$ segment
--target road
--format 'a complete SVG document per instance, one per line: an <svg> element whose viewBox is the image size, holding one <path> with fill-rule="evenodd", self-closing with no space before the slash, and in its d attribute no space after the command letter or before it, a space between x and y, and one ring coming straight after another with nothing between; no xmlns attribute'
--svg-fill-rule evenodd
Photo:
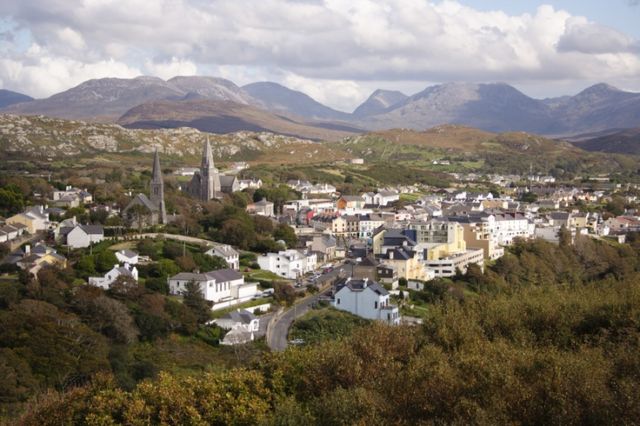
<svg viewBox="0 0 640 426"><path fill-rule="evenodd" d="M310 310L312 305L318 301L321 296L329 292L330 286L321 292L303 299L290 308L274 318L270 331L267 335L267 343L272 351L284 351L288 344L288 332L295 319L299 318L304 315ZM348 276L352 274L352 265L343 265L337 267L331 272L323 275L318 279L318 283L321 287L327 285L340 274L342 268L342 273Z"/></svg>
<svg viewBox="0 0 640 426"><path fill-rule="evenodd" d="M311 308L312 305L318 301L321 295L327 292L331 288L329 287L324 292L309 296L274 318L271 328L270 333L267 333L267 343L272 351L284 351L288 344L288 332L295 319L300 317L307 313Z"/></svg>

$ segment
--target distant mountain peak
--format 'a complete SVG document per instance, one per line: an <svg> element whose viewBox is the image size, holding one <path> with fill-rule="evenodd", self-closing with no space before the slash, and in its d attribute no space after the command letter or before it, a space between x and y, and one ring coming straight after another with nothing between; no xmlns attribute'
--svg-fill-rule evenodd
<svg viewBox="0 0 640 426"><path fill-rule="evenodd" d="M0 89L0 108L3 108L12 105L24 102L28 102L33 100L33 98L27 95L13 91L4 89Z"/></svg>
<svg viewBox="0 0 640 426"><path fill-rule="evenodd" d="M384 112L393 106L403 101L409 97L400 91L396 91L381 89L376 89L363 103L354 110L353 115L357 117L363 117L378 114Z"/></svg>
<svg viewBox="0 0 640 426"><path fill-rule="evenodd" d="M250 96L259 101L264 108L275 113L299 116L307 119L318 120L349 120L349 114L335 110L318 102L306 94L302 92L294 90L280 84L273 82L255 82L242 87Z"/></svg>
<svg viewBox="0 0 640 426"><path fill-rule="evenodd" d="M606 83L598 83L587 88L580 92L577 96L583 95L602 94L608 94L614 92L623 92L615 86L610 85Z"/></svg>

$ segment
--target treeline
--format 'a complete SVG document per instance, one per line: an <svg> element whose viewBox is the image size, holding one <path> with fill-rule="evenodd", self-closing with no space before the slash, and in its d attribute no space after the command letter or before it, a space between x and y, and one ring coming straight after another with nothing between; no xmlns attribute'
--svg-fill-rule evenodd
<svg viewBox="0 0 640 426"><path fill-rule="evenodd" d="M111 374L119 387L130 390L142 379L154 377L162 370L175 363L181 352L193 352L186 370L202 368L216 359L214 348L225 333L217 327L204 325L210 319L211 305L204 299L197 285L189 286L182 301L163 295L167 292L166 275L179 272L182 255L175 260L164 259L149 266L141 266L141 283L125 277L119 278L108 291L89 285L79 276L112 268L113 253L107 250L80 258L77 270L69 269L42 268L36 279L20 272L17 279L0 277L0 392L0 418L13 415L21 410L25 400L49 389L64 390L87 384L96 373ZM159 348L168 344L175 353L158 357ZM207 257L203 262L225 266L223 259ZM166 246L166 252L178 250L173 244Z"/></svg>
<svg viewBox="0 0 640 426"><path fill-rule="evenodd" d="M446 291L432 306L421 327L390 327L379 324L355 328L351 336L272 354L239 370L212 372L195 376L160 375L159 379L143 382L131 390L124 390L107 376L100 376L87 385L64 392L50 392L35 402L21 420L22 424L319 424L328 425L351 424L635 424L640 422L640 356L640 282L638 248L579 238L574 247L566 242L559 246L539 241L518 243L511 252L482 275L475 271L455 281L469 293L461 298Z"/></svg>

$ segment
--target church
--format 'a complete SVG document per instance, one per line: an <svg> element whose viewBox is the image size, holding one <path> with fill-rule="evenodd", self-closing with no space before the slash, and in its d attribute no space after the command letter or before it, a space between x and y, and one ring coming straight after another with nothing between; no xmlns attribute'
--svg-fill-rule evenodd
<svg viewBox="0 0 640 426"><path fill-rule="evenodd" d="M220 174L214 164L211 146L207 136L203 150L200 170L195 172L192 179L186 188L186 190L190 195L203 201L222 198L222 194L228 194L239 190L239 182L236 176Z"/></svg>
<svg viewBox="0 0 640 426"><path fill-rule="evenodd" d="M164 198L164 184L160 164L159 155L156 148L154 156L151 185L150 183L150 196L148 197L142 193L136 195L122 211L122 216L128 226L136 226L139 228L161 224L167 224L166 210Z"/></svg>

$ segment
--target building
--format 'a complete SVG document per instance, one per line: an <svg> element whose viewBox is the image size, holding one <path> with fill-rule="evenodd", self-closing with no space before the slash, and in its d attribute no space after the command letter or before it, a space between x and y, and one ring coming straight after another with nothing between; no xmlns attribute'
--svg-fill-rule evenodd
<svg viewBox="0 0 640 426"><path fill-rule="evenodd" d="M213 322L220 327L229 331L220 343L223 345L231 345L247 343L255 339L255 334L259 331L260 325L260 319L247 310L238 310L227 313Z"/></svg>
<svg viewBox="0 0 640 426"><path fill-rule="evenodd" d="M397 306L390 304L389 299L389 292L376 282L366 279L359 280L348 277L340 282L335 287L333 305L336 309L346 311L363 318L382 321L392 325L396 325L400 323L400 314Z"/></svg>
<svg viewBox="0 0 640 426"><path fill-rule="evenodd" d="M377 214L368 214L359 216L358 233L358 238L369 241L372 237L375 230L381 226L385 225L385 219L381 215Z"/></svg>
<svg viewBox="0 0 640 426"><path fill-rule="evenodd" d="M198 284L205 299L213 302L220 307L229 306L233 304L248 300L257 293L257 283L245 283L244 278L238 271L231 269L222 269L203 273L193 273L183 272L169 278L168 281L171 294L180 295L186 291L187 284L191 282Z"/></svg>
<svg viewBox="0 0 640 426"><path fill-rule="evenodd" d="M32 248L28 245L24 246L24 251L20 250L11 254L11 256L15 258L15 264L22 269L37 277L38 272L44 267L49 266L54 266L62 269L67 267L67 259L63 256L57 253L56 250L43 244L37 244Z"/></svg>
<svg viewBox="0 0 640 426"><path fill-rule="evenodd" d="M348 238L358 238L360 233L359 228L359 224L360 218L356 215L345 215L343 216L339 216L333 219L331 229L333 235L337 237Z"/></svg>
<svg viewBox="0 0 640 426"><path fill-rule="evenodd" d="M159 155L157 149L154 154L154 159L152 173L152 179L150 185L150 196L148 197L144 194L137 194L122 211L122 215L129 226L138 226L139 228L167 223L166 208L164 198L164 185L163 178L160 166Z"/></svg>
<svg viewBox="0 0 640 426"><path fill-rule="evenodd" d="M262 187L263 183L261 179L257 178L252 178L250 179L240 179L238 182L238 190L241 191L245 189L258 189Z"/></svg>
<svg viewBox="0 0 640 426"><path fill-rule="evenodd" d="M321 254L322 259L321 260L325 262L332 260L336 258L336 252L337 244L336 240L333 236L325 235L314 236L310 246L311 250L317 253Z"/></svg>
<svg viewBox="0 0 640 426"><path fill-rule="evenodd" d="M26 226L20 223L15 223L12 225L0 225L0 243L8 242L18 238L24 234L24 232L27 228Z"/></svg>
<svg viewBox="0 0 640 426"><path fill-rule="evenodd" d="M388 249L383 253L378 256L380 262L395 269L398 278L404 278L408 280L427 280L427 272L422 262L422 252L405 247L401 246Z"/></svg>
<svg viewBox="0 0 640 426"><path fill-rule="evenodd" d="M89 277L88 282L91 285L96 286L102 288L106 290L110 288L113 283L121 276L128 277L138 282L138 272L136 267L125 263L124 267L117 264L102 277Z"/></svg>
<svg viewBox="0 0 640 426"><path fill-rule="evenodd" d="M84 248L104 240L104 231L102 225L76 225L66 236L66 244L72 248Z"/></svg>
<svg viewBox="0 0 640 426"><path fill-rule="evenodd" d="M229 245L225 244L217 244L213 247L204 253L207 255L212 256L217 256L224 259L230 269L239 270L239 253L234 248Z"/></svg>
<svg viewBox="0 0 640 426"><path fill-rule="evenodd" d="M247 205L246 209L248 213L263 216L270 217L274 217L274 203L270 202L263 198L262 200Z"/></svg>
<svg viewBox="0 0 640 426"><path fill-rule="evenodd" d="M211 147L208 136L204 144L200 169L194 173L192 179L186 188L187 191L190 195L203 201L221 198L224 193L230 193L240 190L240 185L236 175L222 175L215 166Z"/></svg>
<svg viewBox="0 0 640 426"><path fill-rule="evenodd" d="M484 251L481 249L468 249L462 252L456 253L445 256L435 258L431 258L424 261L425 266L434 272L435 277L450 277L455 275L458 269L461 273L465 273L469 264L474 263L478 265L482 269L484 269Z"/></svg>
<svg viewBox="0 0 640 426"><path fill-rule="evenodd" d="M114 253L118 261L124 264L135 265L139 264L139 254L130 250L123 249Z"/></svg>
<svg viewBox="0 0 640 426"><path fill-rule="evenodd" d="M363 209L365 205L365 200L362 196L358 195L354 196L350 195L344 195L338 199L336 203L336 208L339 210L352 210Z"/></svg>
<svg viewBox="0 0 640 426"><path fill-rule="evenodd" d="M81 204L91 203L93 201L93 197L88 191L69 186L68 185L64 191L53 191L51 204L58 207L72 208L77 207Z"/></svg>
<svg viewBox="0 0 640 426"><path fill-rule="evenodd" d="M44 231L48 229L50 225L49 214L45 212L44 206L35 206L26 209L23 213L20 213L8 218L6 221L7 224L15 226L16 224L20 224L26 226L26 231L30 234L34 234L39 231Z"/></svg>
<svg viewBox="0 0 640 426"><path fill-rule="evenodd" d="M312 252L307 252L291 249L274 253L268 253L257 257L257 261L261 269L267 270L287 279L296 279L308 272L315 270L317 265L317 255Z"/></svg>

